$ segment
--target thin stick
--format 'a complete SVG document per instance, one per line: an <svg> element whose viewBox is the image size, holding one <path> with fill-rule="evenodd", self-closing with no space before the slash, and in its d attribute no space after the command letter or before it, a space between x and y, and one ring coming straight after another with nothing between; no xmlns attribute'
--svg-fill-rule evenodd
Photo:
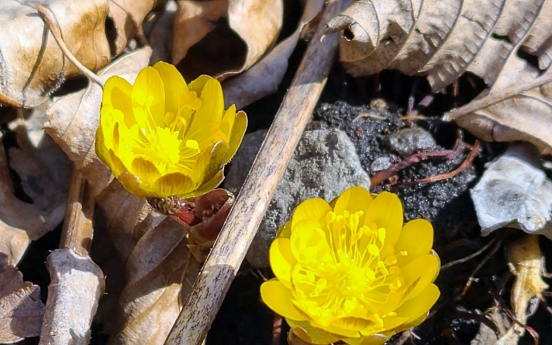
<svg viewBox="0 0 552 345"><path fill-rule="evenodd" d="M80 71L88 78L99 85L103 88L104 82L100 78L81 63L76 58L64 43L59 25L54 13L48 8L41 5L37 5L37 11L42 17L44 21L63 53L77 68Z"/></svg>
<svg viewBox="0 0 552 345"><path fill-rule="evenodd" d="M294 80L278 112L231 212L185 303L183 309L164 344L183 344L190 345L201 344L242 262L278 184L316 104L332 65L339 39L334 33L324 37L325 23L349 5L351 0L332 0L327 3L324 15L299 67Z"/></svg>

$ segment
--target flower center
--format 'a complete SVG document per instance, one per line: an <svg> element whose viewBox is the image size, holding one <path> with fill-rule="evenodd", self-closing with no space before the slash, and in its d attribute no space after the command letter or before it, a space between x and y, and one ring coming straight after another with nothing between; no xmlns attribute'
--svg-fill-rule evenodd
<svg viewBox="0 0 552 345"><path fill-rule="evenodd" d="M386 305L399 302L405 291L404 282L400 268L396 265L397 257L391 247L385 246L386 229L378 228L376 224L360 225L360 220L363 214L362 210L351 214L346 211L339 215L331 211L326 216L326 250L312 252L312 256L301 262L292 277L297 298L296 304L322 325L327 325L336 319L349 320L363 320L364 325L382 326L381 322L373 322L387 309Z"/></svg>
<svg viewBox="0 0 552 345"><path fill-rule="evenodd" d="M172 132L169 128L156 127L153 131L145 133L146 138L149 143L149 150L145 153L146 159L152 162L167 164L175 164L179 162L180 156L180 147L181 141L178 137L179 131Z"/></svg>

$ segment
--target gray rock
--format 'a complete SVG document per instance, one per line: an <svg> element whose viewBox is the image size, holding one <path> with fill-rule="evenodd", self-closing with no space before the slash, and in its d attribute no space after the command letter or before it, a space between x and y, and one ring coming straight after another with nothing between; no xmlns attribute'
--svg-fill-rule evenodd
<svg viewBox="0 0 552 345"><path fill-rule="evenodd" d="M482 235L487 235L493 231L506 226L520 229L531 234L543 234L552 240L552 224L551 220L552 200L552 183L538 166L538 152L530 144L522 143L515 143L506 152L496 160L488 164L487 168L481 179L471 192L471 196L474 203L479 223L481 227Z"/></svg>
<svg viewBox="0 0 552 345"><path fill-rule="evenodd" d="M390 150L396 152L403 157L410 155L417 152L429 150L436 148L436 142L431 134L422 128L418 127L411 128L404 128L392 134L381 137L383 144Z"/></svg>
<svg viewBox="0 0 552 345"><path fill-rule="evenodd" d="M339 130L331 129L318 129L305 132L277 188L263 220L248 252L246 258L254 268L269 267L268 252L271 243L279 227L291 218L292 212L298 204L308 198L319 197L329 201L351 186L358 185L370 188L370 179L368 175L362 168L354 146L345 133ZM225 183L225 188L237 194L246 177L267 131L259 131L246 136L236 156L233 161Z"/></svg>
<svg viewBox="0 0 552 345"><path fill-rule="evenodd" d="M370 166L370 170L372 173L384 170L388 168L392 165L392 159L388 156L380 156L382 157L377 157Z"/></svg>

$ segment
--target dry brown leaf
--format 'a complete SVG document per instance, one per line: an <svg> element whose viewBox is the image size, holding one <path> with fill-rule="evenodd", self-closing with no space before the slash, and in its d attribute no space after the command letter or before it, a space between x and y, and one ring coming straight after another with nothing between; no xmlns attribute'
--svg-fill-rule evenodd
<svg viewBox="0 0 552 345"><path fill-rule="evenodd" d="M58 19L65 42L75 56L90 70L96 70L106 65L110 60L109 46L105 34L105 21L108 9L106 0L83 1L78 6L71 0L31 0L23 1L10 0L2 2L0 9L0 31L2 35L0 41L0 102L19 107L34 107L46 101L50 93L59 87L64 79L81 74L74 65L64 56L36 10L36 6L40 4L51 9Z"/></svg>
<svg viewBox="0 0 552 345"><path fill-rule="evenodd" d="M282 25L283 7L282 0L224 0L202 1L178 0L179 6L175 16L172 61L182 72L186 80L191 80L203 73L215 76L229 76L242 72L257 62L260 58L275 41Z"/></svg>
<svg viewBox="0 0 552 345"><path fill-rule="evenodd" d="M276 92L279 85L287 69L288 64L288 60L296 46L302 30L322 9L324 2L323 0L307 0L305 4L303 14L296 30L290 36L280 43L262 59L248 70L236 77L228 80L223 84L224 88L225 104L235 104L238 109L242 108L251 103L269 94Z"/></svg>
<svg viewBox="0 0 552 345"><path fill-rule="evenodd" d="M544 153L552 153L552 131L548 130L552 123L552 102L548 78L538 85L532 84L543 69L548 69L552 61L551 0L522 0L516 1L494 0L477 1L471 0L447 0L413 1L399 0L379 1L359 0L343 13L332 20L329 25L332 30L343 30L340 45L340 57L348 71L354 75L370 75L385 69L395 69L409 75L426 75L434 91L442 89L465 72L471 72L481 77L489 87L480 97L480 101L447 114L446 119L455 121L484 140L506 141L525 140L534 144ZM518 55L531 55L539 61L539 70Z"/></svg>
<svg viewBox="0 0 552 345"><path fill-rule="evenodd" d="M535 312L538 305L538 300L542 295L543 291L548 290L548 285L542 280L542 276L544 269L543 255L538 242L539 237L535 235L524 235L523 237L512 244L510 250L509 257L513 272L516 278L512 288L510 300L516 317L518 322L522 324L526 324L528 318ZM505 335L498 340L497 345L516 344L519 339L524 333L525 329L517 323L514 323L512 327L507 331ZM532 300L537 303L531 303Z"/></svg>
<svg viewBox="0 0 552 345"><path fill-rule="evenodd" d="M120 54L126 46L129 40L142 31L142 23L144 19L149 12L157 8L162 9L167 1L168 0L141 0L137 1L133 0L109 0L109 16L113 21L116 32L115 41L115 55Z"/></svg>
<svg viewBox="0 0 552 345"><path fill-rule="evenodd" d="M163 11L152 16L151 19L144 23L144 34L147 36L149 44L152 49L152 55L150 60L150 64L154 64L159 61L171 61L172 48L173 44L173 30L175 14L177 7L176 2L172 1L168 1Z"/></svg>
<svg viewBox="0 0 552 345"><path fill-rule="evenodd" d="M111 174L107 167L96 156L94 148L94 141L96 130L99 124L99 118L102 95L102 88L94 83L90 83L87 89L54 99L53 103L47 111L49 122L44 125L46 131L56 142L73 162L77 168L86 169L86 176L93 190L92 194L96 195L110 182ZM123 56L119 58L98 73L99 78L106 81L110 76L117 75L133 83L139 71L147 66L152 51L148 46Z"/></svg>
<svg viewBox="0 0 552 345"><path fill-rule="evenodd" d="M39 336L44 312L44 305L40 298L40 287L29 282L24 282L22 274L14 267L7 264L7 259L4 255L0 253L0 343L13 343L28 337Z"/></svg>
<svg viewBox="0 0 552 345"><path fill-rule="evenodd" d="M127 284L121 295L120 302L122 313L123 323L119 332L111 338L110 344L164 344L166 338L182 307L184 299L191 291L193 283L202 265L193 258L187 246L182 227L167 217L163 222L143 236L138 242L128 259L126 268Z"/></svg>
<svg viewBox="0 0 552 345"><path fill-rule="evenodd" d="M18 147L9 148L6 153L5 149L0 150L0 252L8 255L8 262L13 265L18 262L26 249L30 240L36 240L46 233L52 230L63 220L68 190L68 184L72 171L72 165L65 155L49 137L45 136L36 148L30 143L24 126L14 127ZM17 197L14 193L16 185L12 177L13 176L20 180L20 189ZM15 174L10 176L10 168Z"/></svg>

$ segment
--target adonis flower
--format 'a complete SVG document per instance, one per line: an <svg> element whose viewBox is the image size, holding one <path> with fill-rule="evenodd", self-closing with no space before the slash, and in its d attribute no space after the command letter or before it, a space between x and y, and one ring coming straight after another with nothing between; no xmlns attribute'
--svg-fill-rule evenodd
<svg viewBox="0 0 552 345"><path fill-rule="evenodd" d="M368 191L361 187L354 187L345 191L330 204L319 198L306 200L297 207L291 220L282 227L270 248L270 262L276 278L261 284L261 298L272 310L286 318L295 335L312 344L329 344L340 340L350 344L382 344L394 334L419 324L423 321L440 295L438 288L433 283L438 273L440 264L439 258L432 252L433 232L431 224L423 219L412 220L403 226L403 216L401 202L395 194L383 192L373 199Z"/></svg>
<svg viewBox="0 0 552 345"><path fill-rule="evenodd" d="M216 187L224 179L222 167L232 158L241 142L247 125L245 112L236 112L234 104L224 111L224 100L221 85L216 79L204 75L187 84L174 66L159 61L152 67L147 67L139 73L133 86L121 77L114 76L108 79L104 87L100 124L96 134L96 151L100 159L111 168L115 176L128 191L139 196L162 198L172 196L186 198L204 194Z"/></svg>

